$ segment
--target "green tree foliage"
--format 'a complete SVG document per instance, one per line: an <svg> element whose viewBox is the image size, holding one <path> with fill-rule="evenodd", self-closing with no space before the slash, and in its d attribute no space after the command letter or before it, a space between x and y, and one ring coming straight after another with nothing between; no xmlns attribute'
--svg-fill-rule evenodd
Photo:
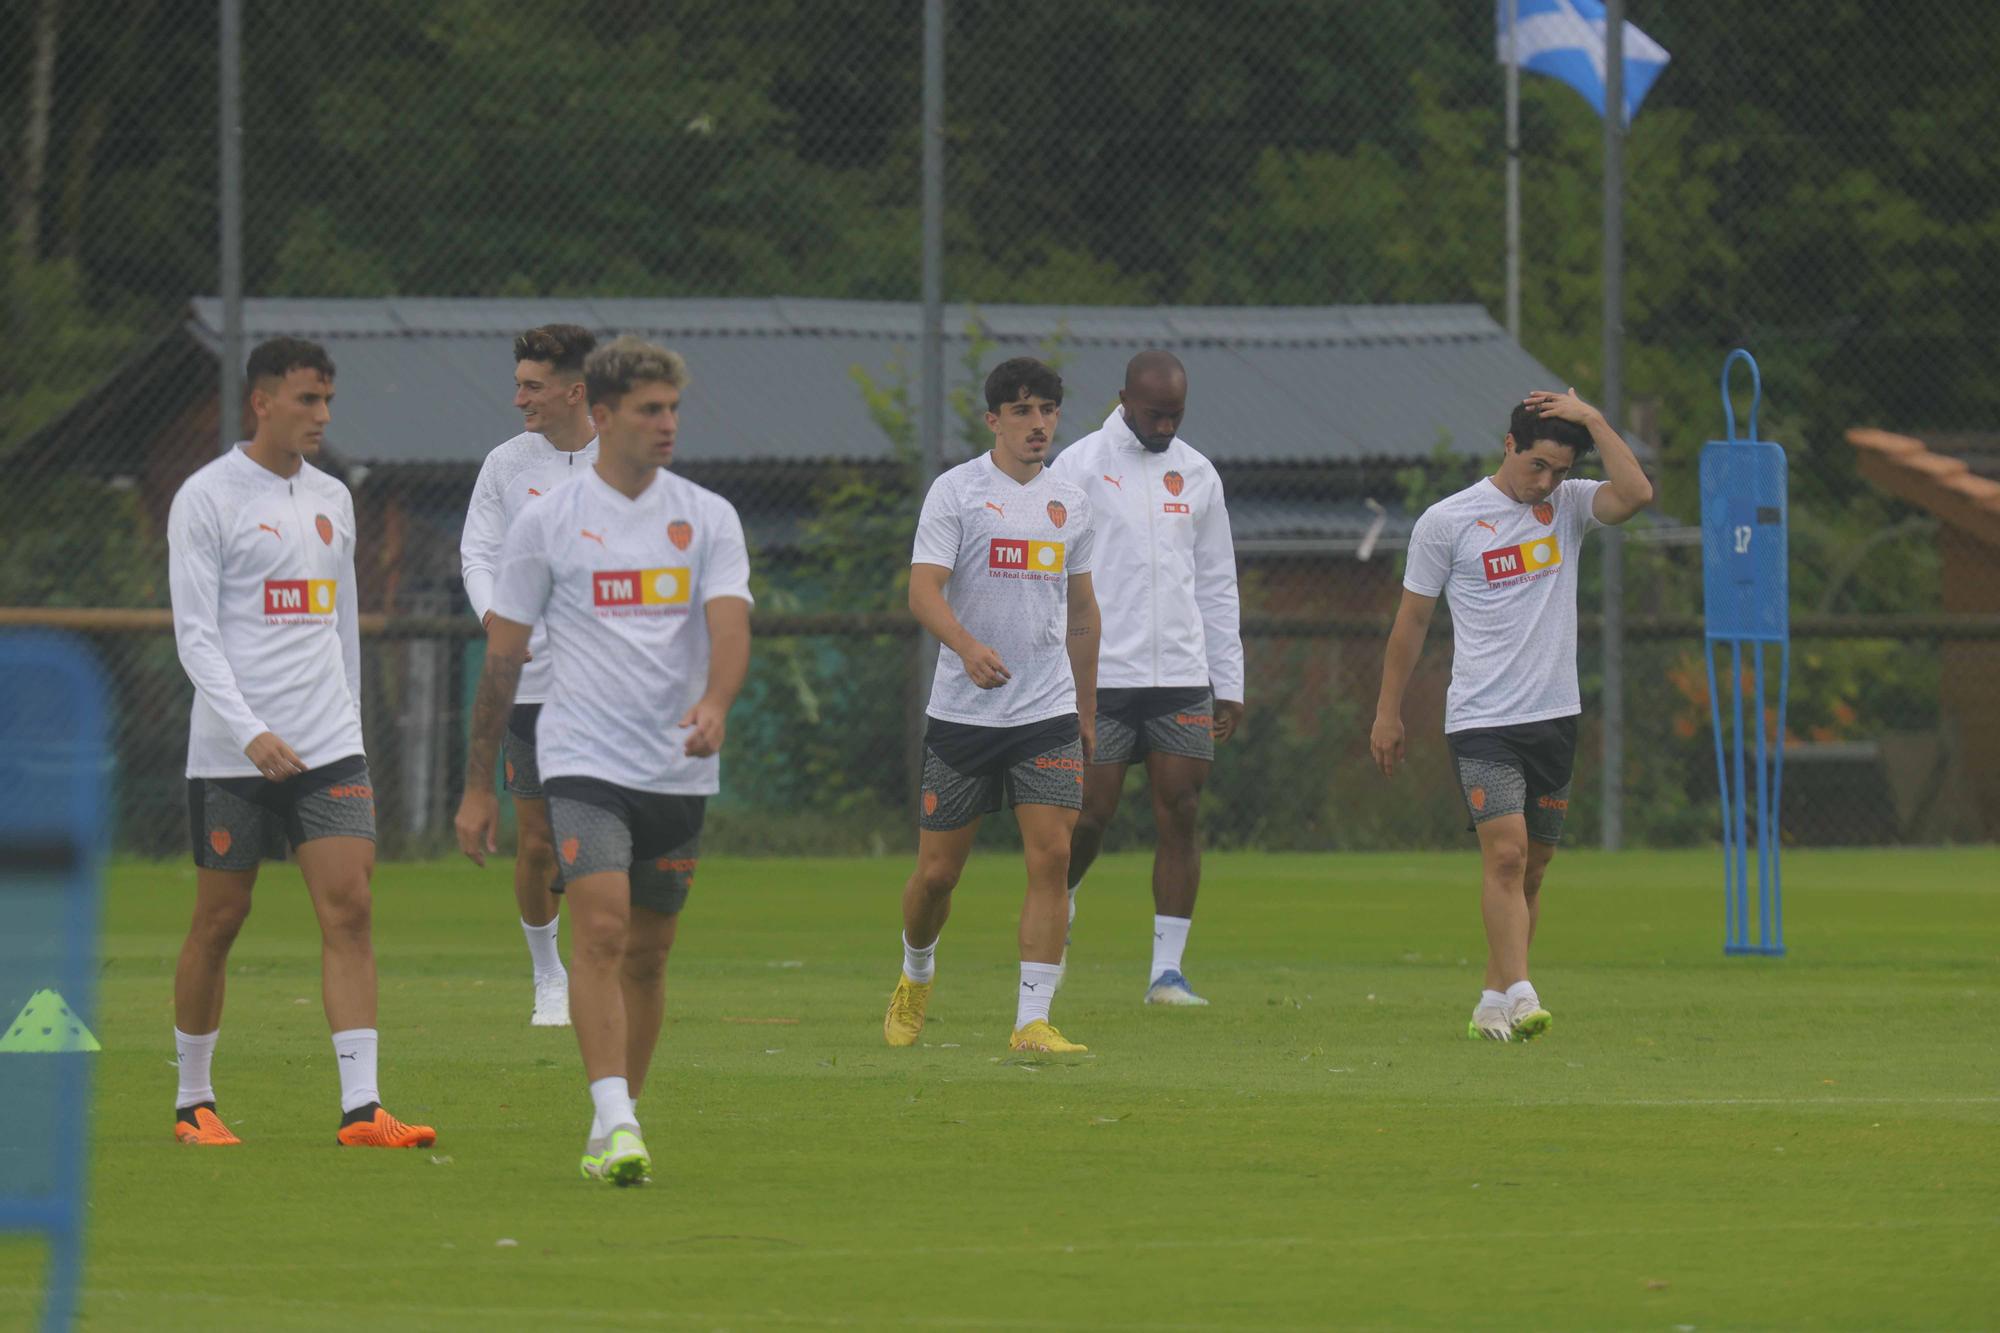
<svg viewBox="0 0 2000 1333"><path fill-rule="evenodd" d="M247 289L258 296L793 296L912 300L917 295L921 6L914 0L597 0L563 7L496 0L246 0L243 128ZM1632 128L1625 162L1627 395L1658 403L1663 512L1691 519L1699 446L1720 432L1714 377L1727 347L1752 346L1766 370L1765 432L1792 453L1797 605L1846 611L1921 609L1936 587L1934 542L1884 542L1850 570L1859 543L1905 515L1856 476L1842 432L1851 425L1990 431L2000 410L1994 318L2000 291L2000 13L1989 6L1697 4L1633 4L1630 15L1675 56ZM1342 0L1023 0L950 6L946 295L970 302L1292 304L1502 301L1502 74L1492 56L1491 7L1444 0L1358 5ZM0 47L0 153L13 224L30 204L40 225L6 248L9 354L0 370L0 459L177 319L188 297L216 291L216 7L211 0L130 0L115 7L62 5L39 193L29 199L33 40ZM1601 121L1563 84L1523 78L1524 345L1565 384L1599 394ZM811 581L768 591L766 606L894 607L910 516L909 386L894 376L858 385L904 450L890 471L831 478L799 540L821 557ZM802 649L758 681L812 721L873 679L862 666ZM1930 688L1836 647L1805 665L1800 693L1816 727L1833 728L1861 676ZM37 571L75 555L55 532L70 498L7 515L27 560L12 597L58 597ZM1634 587L1681 611L1694 585L1633 556ZM155 601L136 551L98 551L133 601ZM1457 463L1401 479L1412 500L1450 488ZM34 32L40 0L0 0L10 33ZM828 728L826 760L772 780L831 781L839 736Z"/></svg>
<svg viewBox="0 0 2000 1333"><path fill-rule="evenodd" d="M910 299L916 292L920 8L913 0L687 0L671 6L605 0L566 9L482 0L362 0L334 7L254 0L246 8L246 232L251 291L271 295L788 295ZM1490 16L1449 0L1411 0L1385 11L1342 3L1032 3L951 7L947 280L954 298L982 301L1284 303L1501 301L1500 72L1490 54ZM1687 511L1689 452L1714 431L1712 369L1726 346L1747 340L1770 366L1774 422L1807 457L1803 476L1841 502L1860 495L1838 433L1853 422L1981 428L2000 410L1990 313L2000 295L1999 86L1984 75L2000 52L2000 20L1971 12L1907 24L1891 6L1641 6L1633 15L1676 56L1633 128L1628 159L1628 361L1632 394L1659 399L1670 451L1667 504ZM89 318L162 324L189 295L214 291L214 6L195 0L139 0L114 25L68 15L61 29L40 258L72 260ZM1600 122L1566 86L1524 78L1525 342L1561 379L1597 390ZM15 144L25 108L18 95L0 103L0 131ZM32 0L7 0L7 17L25 30ZM27 53L10 49L6 73L23 75Z"/></svg>

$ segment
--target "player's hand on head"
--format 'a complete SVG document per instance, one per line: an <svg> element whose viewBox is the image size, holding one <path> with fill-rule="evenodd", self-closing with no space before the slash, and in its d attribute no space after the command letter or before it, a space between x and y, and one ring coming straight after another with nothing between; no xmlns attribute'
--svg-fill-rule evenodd
<svg viewBox="0 0 2000 1333"><path fill-rule="evenodd" d="M681 719L678 725L691 729L683 751L688 757L703 758L718 754L723 745L726 731L726 709L704 698L691 708Z"/></svg>
<svg viewBox="0 0 2000 1333"><path fill-rule="evenodd" d="M1542 390L1533 391L1522 401L1540 415L1585 425L1597 414L1597 409L1577 396L1572 386L1564 393Z"/></svg>
<svg viewBox="0 0 2000 1333"><path fill-rule="evenodd" d="M245 754L268 781L279 782L306 771L306 767L291 747L273 733L268 731L258 734L245 748Z"/></svg>
<svg viewBox="0 0 2000 1333"><path fill-rule="evenodd" d="M468 789L464 794L455 819L455 830L461 851L483 869L486 854L497 851L498 800L491 790Z"/></svg>
<svg viewBox="0 0 2000 1333"><path fill-rule="evenodd" d="M1012 676L995 650L982 643L975 643L971 652L962 657L967 676L981 689L993 689L1005 684Z"/></svg>
<svg viewBox="0 0 2000 1333"><path fill-rule="evenodd" d="M1228 741L1240 727L1246 708L1243 702L1236 701L1216 700L1213 709L1212 732L1214 741L1219 744Z"/></svg>
<svg viewBox="0 0 2000 1333"><path fill-rule="evenodd" d="M1381 772L1386 776L1393 776L1397 764L1403 759L1405 751L1405 728L1400 718L1386 718L1378 717L1373 726L1370 739L1371 753Z"/></svg>

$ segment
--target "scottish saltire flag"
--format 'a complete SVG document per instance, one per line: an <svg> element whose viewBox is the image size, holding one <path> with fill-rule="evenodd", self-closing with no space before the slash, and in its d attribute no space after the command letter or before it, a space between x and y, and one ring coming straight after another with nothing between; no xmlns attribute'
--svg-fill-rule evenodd
<svg viewBox="0 0 2000 1333"><path fill-rule="evenodd" d="M1602 118L1605 114L1606 13L1600 0L1513 0L1519 21L1516 57L1521 69L1558 78L1580 92ZM1628 20L1624 25L1624 87L1625 116L1628 124L1670 58L1668 52ZM1503 65L1509 60L1507 28L1509 0L1497 0L1496 56Z"/></svg>

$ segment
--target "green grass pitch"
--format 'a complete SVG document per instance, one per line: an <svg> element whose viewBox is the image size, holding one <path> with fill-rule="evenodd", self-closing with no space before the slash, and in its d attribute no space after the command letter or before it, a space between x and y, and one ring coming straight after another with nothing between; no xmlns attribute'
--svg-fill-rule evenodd
<svg viewBox="0 0 2000 1333"><path fill-rule="evenodd" d="M1993 1328L2000 1303L2000 851L1795 853L1786 860L1790 959L1724 959L1717 853L1564 854L1552 869L1535 976L1556 1027L1527 1047L1474 1044L1462 1036L1482 970L1473 855L1210 856L1187 969L1215 1004L1205 1012L1142 1009L1150 905L1142 856L1108 857L1087 882L1058 1023L1093 1054L1034 1066L1004 1058L1013 1000L1019 862L1001 853L976 856L944 937L926 1046L886 1050L879 1019L896 974L900 861L715 860L704 866L669 975L669 1022L642 1109L658 1183L623 1193L576 1177L589 1110L571 1033L528 1028L529 984L505 865L388 864L376 876L384 1091L391 1110L440 1128L435 1151L338 1151L336 1080L318 997L318 940L294 869L270 866L233 962L215 1082L245 1148L188 1151L171 1140L170 977L193 886L186 865L120 865L107 891L84 1327L99 1329L999 1329L1003 1330ZM0 1249L0 1328L27 1325L39 1281L39 1251L12 1241Z"/></svg>

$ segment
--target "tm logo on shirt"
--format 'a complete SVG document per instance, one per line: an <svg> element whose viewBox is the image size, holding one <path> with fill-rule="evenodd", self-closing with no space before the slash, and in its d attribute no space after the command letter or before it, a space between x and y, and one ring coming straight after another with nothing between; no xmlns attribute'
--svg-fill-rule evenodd
<svg viewBox="0 0 2000 1333"><path fill-rule="evenodd" d="M263 586L263 613L268 620L331 616L335 611L337 581L330 579L308 580L266 580Z"/></svg>
<svg viewBox="0 0 2000 1333"><path fill-rule="evenodd" d="M643 614L670 614L675 610L686 610L691 598L691 572L688 568L675 567L644 570L600 571L592 574L593 602L601 614L620 615Z"/></svg>
<svg viewBox="0 0 2000 1333"><path fill-rule="evenodd" d="M1544 571L1560 565L1562 557L1557 540L1552 536L1486 552L1482 556L1484 575L1487 583L1501 583Z"/></svg>
<svg viewBox="0 0 2000 1333"><path fill-rule="evenodd" d="M993 538L990 545L988 569L992 576L1023 578L1052 578L1064 572L1064 543L1021 539Z"/></svg>

